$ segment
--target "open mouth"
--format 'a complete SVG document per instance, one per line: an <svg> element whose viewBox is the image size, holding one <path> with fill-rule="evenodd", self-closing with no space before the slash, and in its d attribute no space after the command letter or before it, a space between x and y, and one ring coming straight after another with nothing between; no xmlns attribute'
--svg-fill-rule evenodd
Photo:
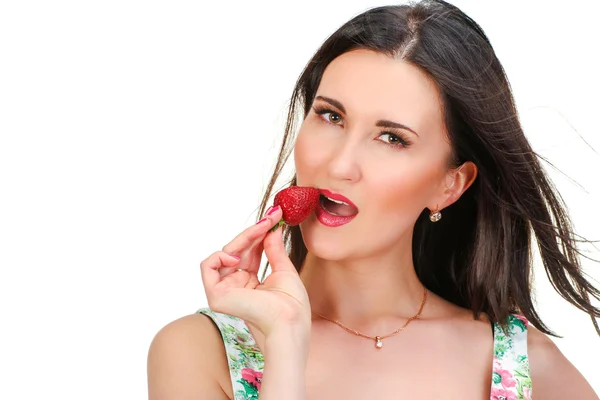
<svg viewBox="0 0 600 400"><path fill-rule="evenodd" d="M335 216L345 217L349 217L354 216L358 213L358 209L344 202L336 200L331 199L321 193L320 198L320 203L324 210L328 213Z"/></svg>

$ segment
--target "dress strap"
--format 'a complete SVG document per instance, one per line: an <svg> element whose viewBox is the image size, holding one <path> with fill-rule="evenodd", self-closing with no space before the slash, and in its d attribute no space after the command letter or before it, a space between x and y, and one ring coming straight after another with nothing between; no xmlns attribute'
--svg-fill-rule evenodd
<svg viewBox="0 0 600 400"><path fill-rule="evenodd" d="M239 318L225 314L215 312L207 308L202 308L197 311L197 313L203 314L211 318L220 331L225 346L234 396L234 400L257 400L261 384L264 366L264 358L245 322Z"/></svg>
<svg viewBox="0 0 600 400"><path fill-rule="evenodd" d="M508 318L505 330L499 323L494 323L494 352L492 381L491 400L507 400L511 399L524 400L531 400L532 392L532 388L529 363L527 349L527 331L529 323L527 319L521 315L511 314Z"/></svg>

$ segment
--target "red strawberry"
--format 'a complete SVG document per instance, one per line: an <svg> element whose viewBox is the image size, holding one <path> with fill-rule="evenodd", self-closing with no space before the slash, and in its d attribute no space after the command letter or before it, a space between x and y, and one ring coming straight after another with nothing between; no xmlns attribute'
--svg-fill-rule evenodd
<svg viewBox="0 0 600 400"><path fill-rule="evenodd" d="M278 192L275 196L273 206L281 206L283 214L282 220L273 228L275 229L285 223L292 227L298 225L303 221L311 214L319 203L320 193L318 189L311 187L306 187L292 186Z"/></svg>

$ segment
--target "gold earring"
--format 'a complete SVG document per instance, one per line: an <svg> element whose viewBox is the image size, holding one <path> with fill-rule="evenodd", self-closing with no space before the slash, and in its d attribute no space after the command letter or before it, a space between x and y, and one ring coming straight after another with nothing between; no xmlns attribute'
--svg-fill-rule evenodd
<svg viewBox="0 0 600 400"><path fill-rule="evenodd" d="M442 215L437 205L436 206L436 210L431 212L429 217L431 221L431 222L435 222L439 221L442 217Z"/></svg>

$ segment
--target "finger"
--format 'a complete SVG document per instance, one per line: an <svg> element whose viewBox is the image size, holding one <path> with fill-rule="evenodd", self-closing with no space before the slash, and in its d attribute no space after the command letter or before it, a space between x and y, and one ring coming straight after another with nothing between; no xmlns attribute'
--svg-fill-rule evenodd
<svg viewBox="0 0 600 400"><path fill-rule="evenodd" d="M287 253L282 236L283 227L279 227L276 231L268 233L263 243L265 254L273 272L280 271L292 271L297 272Z"/></svg>
<svg viewBox="0 0 600 400"><path fill-rule="evenodd" d="M237 271L244 270L240 268L234 267L224 267L218 269L221 280L224 277Z"/></svg>
<svg viewBox="0 0 600 400"><path fill-rule="evenodd" d="M246 271L237 269L230 274L221 279L221 283L225 284L225 286L230 287L241 288L245 288L250 280L250 275Z"/></svg>
<svg viewBox="0 0 600 400"><path fill-rule="evenodd" d="M235 267L241 260L235 256L233 256L221 251L217 251L200 263L202 280L206 290L213 288L221 279L219 269L223 267Z"/></svg>
<svg viewBox="0 0 600 400"><path fill-rule="evenodd" d="M247 284L246 285L247 288L256 288L258 287L260 283L258 279L258 277L256 273L250 273L250 277Z"/></svg>
<svg viewBox="0 0 600 400"><path fill-rule="evenodd" d="M235 255L243 250L248 248L255 244L257 240L262 240L264 236L281 218L283 214L280 207L277 207L270 215L266 215L263 219L256 224L248 228L239 234L229 243L223 247L223 251L229 254Z"/></svg>

